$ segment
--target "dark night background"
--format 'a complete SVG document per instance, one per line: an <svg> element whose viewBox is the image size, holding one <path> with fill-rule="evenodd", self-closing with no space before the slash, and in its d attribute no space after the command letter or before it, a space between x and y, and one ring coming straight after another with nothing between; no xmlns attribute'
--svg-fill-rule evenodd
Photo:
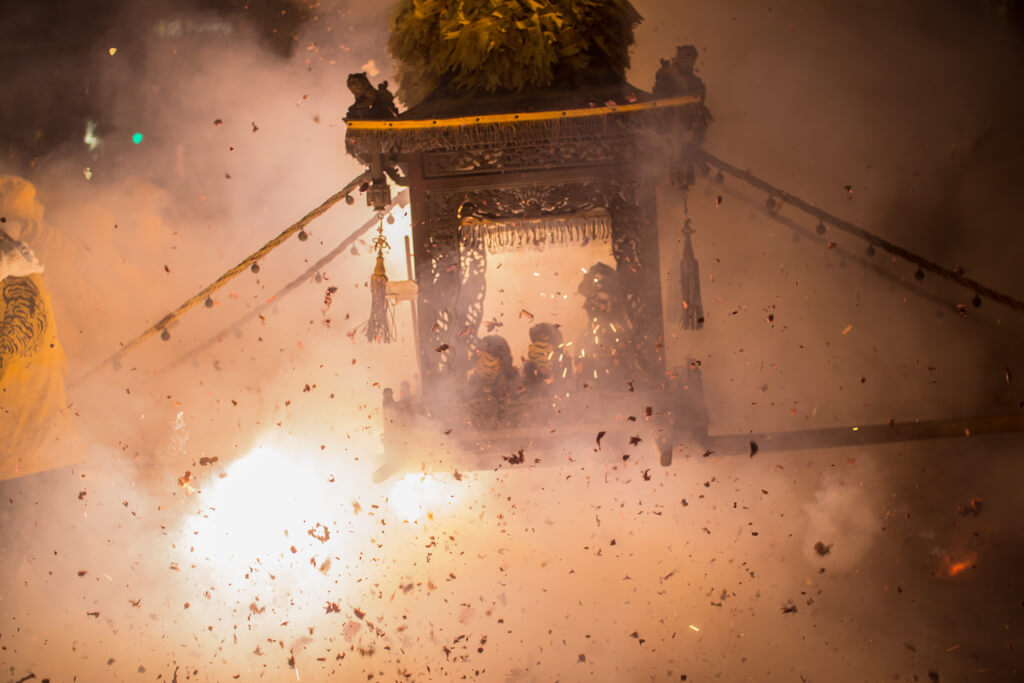
<svg viewBox="0 0 1024 683"><path fill-rule="evenodd" d="M129 75L138 86L146 85L144 45L155 36L158 23L197 13L232 23L235 29L255 35L268 52L287 59L295 52L298 33L320 6L298 0L194 0L183 2L126 2L122 0L58 0L18 3L8 0L0 10L0 53L5 73L31 77L17 78L5 85L5 105L0 112L0 147L9 161L20 167L42 158L77 138L84 119L101 119L98 134L117 126L130 126L136 122L102 120L108 99L115 94L102 89L94 73L99 63L95 48L100 43L118 47ZM949 13L959 13L978 23L1005 26L1019 38L1024 30L1024 3L1020 0L938 0L926 3L891 3L898 14L901 6L913 7L911 21L938 39L952 38L951 50L957 37L943 35L950 30ZM383 40L378 43L360 40L382 30L390 13L389 3L329 3L344 8L326 16L351 43L360 44L366 57L387 63ZM192 35L179 40L181 50L189 50ZM843 3L854 16L862 2ZM1009 77L1020 65L1007 63Z"/></svg>
<svg viewBox="0 0 1024 683"><path fill-rule="evenodd" d="M8 163L18 168L29 167L62 148L81 141L84 120L98 121L97 136L145 123L135 120L109 120L110 100L131 98L130 89L144 89L155 85L147 76L147 47L160 40L184 54L217 41L218 32L182 29L174 36L166 31L169 24L226 22L233 37L250 36L269 54L285 60L294 55L299 32L318 10L309 3L292 0L198 0L182 2L146 2L57 0L43 3L4 3L0 12L0 57L10 78L4 88L5 103L0 113L0 144ZM321 25L331 25L340 44L359 45L366 59L386 60L386 50L382 42L376 48L364 43L366 36L385 27L390 8L387 3L365 3L353 11L341 3L331 3L333 11L319 10ZM119 91L112 90L108 79L96 76L99 69L119 69ZM119 60L103 62L106 53L97 46L117 46ZM319 55L325 58L338 52L338 44L325 43ZM344 88L343 75L338 86ZM172 97L168 89L163 96Z"/></svg>

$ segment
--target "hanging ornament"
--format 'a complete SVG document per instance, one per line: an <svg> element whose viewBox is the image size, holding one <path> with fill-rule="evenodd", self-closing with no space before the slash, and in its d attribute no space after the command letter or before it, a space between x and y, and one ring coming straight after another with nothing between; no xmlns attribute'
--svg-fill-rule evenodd
<svg viewBox="0 0 1024 683"><path fill-rule="evenodd" d="M308 235L304 230L300 230L297 236L299 240L304 242L308 239Z"/></svg>
<svg viewBox="0 0 1024 683"><path fill-rule="evenodd" d="M251 272L254 274L258 274L260 270L260 267L258 263L253 263L251 267Z"/></svg>
<svg viewBox="0 0 1024 683"><path fill-rule="evenodd" d="M372 246L376 251L376 264L370 280L371 298L371 311L366 327L366 336L368 341L378 343L391 343L395 337L391 304L387 297L387 277L384 262L384 250L390 247L383 233L383 215L377 229L377 236L373 239Z"/></svg>
<svg viewBox="0 0 1024 683"><path fill-rule="evenodd" d="M925 275L922 269L920 267L914 274L914 276L916 280L921 281L924 279Z"/></svg>
<svg viewBox="0 0 1024 683"><path fill-rule="evenodd" d="M204 303L207 308L211 308L213 307L215 302L214 301L211 297L207 297Z"/></svg>
<svg viewBox="0 0 1024 683"><path fill-rule="evenodd" d="M876 251L873 245L869 244L866 248L865 252L869 256L874 256L876 252Z"/></svg>
<svg viewBox="0 0 1024 683"><path fill-rule="evenodd" d="M826 231L826 226L820 219L816 227L816 231L818 235L824 235Z"/></svg>
<svg viewBox="0 0 1024 683"><path fill-rule="evenodd" d="M684 218L683 234L684 238L684 247L680 267L682 291L682 303L681 328L699 330L704 326L704 313L700 289L700 282L699 265L692 248L691 234L695 232L692 227L689 217ZM684 199L684 215L686 210L686 204Z"/></svg>

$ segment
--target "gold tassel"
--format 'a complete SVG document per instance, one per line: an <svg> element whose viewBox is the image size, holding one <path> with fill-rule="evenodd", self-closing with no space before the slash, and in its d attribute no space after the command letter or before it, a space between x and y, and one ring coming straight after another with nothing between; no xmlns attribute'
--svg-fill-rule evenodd
<svg viewBox="0 0 1024 683"><path fill-rule="evenodd" d="M378 229L378 235L374 240L374 246L377 250L376 262L374 270L370 280L371 298L371 309L369 318L366 325L366 336L368 341L375 343L392 343L395 339L392 306L387 296L387 287L388 279L385 268L383 252L388 246L387 242L383 235L383 220Z"/></svg>
<svg viewBox="0 0 1024 683"><path fill-rule="evenodd" d="M682 309L681 328L699 330L704 326L704 313L700 289L700 282L699 265L695 257L690 236L693 232L689 218L685 218L683 233L685 238L683 256L681 260L680 267L682 290Z"/></svg>

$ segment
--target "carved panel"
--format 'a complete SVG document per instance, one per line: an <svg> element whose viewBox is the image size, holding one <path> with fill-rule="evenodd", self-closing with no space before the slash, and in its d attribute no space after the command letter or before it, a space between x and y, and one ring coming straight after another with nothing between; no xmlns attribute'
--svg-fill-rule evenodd
<svg viewBox="0 0 1024 683"><path fill-rule="evenodd" d="M492 188L429 191L425 192L424 225L428 236L424 248L430 263L430 282L421 289L421 312L423 316L424 372L429 375L455 374L458 379L471 366L478 338L486 292L486 251L481 240L459 240L459 228L464 218L471 217L481 220L558 217L602 209L611 216L613 254L626 296L628 313L639 333L637 341L646 362L655 357L645 353L654 347L660 334L660 296L651 297L651 287L658 287L657 264L644 264L641 246L644 213L638 203L637 180L611 178L601 180Z"/></svg>
<svg viewBox="0 0 1024 683"><path fill-rule="evenodd" d="M601 208L608 209L615 193L609 189L609 183L592 181L568 183L480 189L462 193L463 197L458 210L460 218L471 216L481 219L534 218L582 213Z"/></svg>
<svg viewBox="0 0 1024 683"><path fill-rule="evenodd" d="M561 140L553 144L496 145L425 152L423 156L423 177L431 178L490 172L501 172L606 163L627 163L634 160L635 150L632 137L604 137Z"/></svg>

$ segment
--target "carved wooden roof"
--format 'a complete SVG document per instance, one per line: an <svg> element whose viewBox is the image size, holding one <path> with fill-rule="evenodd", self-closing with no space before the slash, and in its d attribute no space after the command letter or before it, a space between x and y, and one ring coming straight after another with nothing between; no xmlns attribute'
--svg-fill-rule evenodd
<svg viewBox="0 0 1024 683"><path fill-rule="evenodd" d="M699 137L711 118L699 96L679 96L658 100L639 90L630 90L623 96L619 89L620 97L597 101L553 92L549 98L527 100L481 97L474 100L481 108L465 115L467 101L432 100L393 119L379 121L351 120L347 122L346 146L348 153L365 162L377 153L393 156L428 150L434 151L455 150L482 145L521 144L528 142L554 144L562 140L589 137L621 137L644 133L660 133L681 141L688 131Z"/></svg>

